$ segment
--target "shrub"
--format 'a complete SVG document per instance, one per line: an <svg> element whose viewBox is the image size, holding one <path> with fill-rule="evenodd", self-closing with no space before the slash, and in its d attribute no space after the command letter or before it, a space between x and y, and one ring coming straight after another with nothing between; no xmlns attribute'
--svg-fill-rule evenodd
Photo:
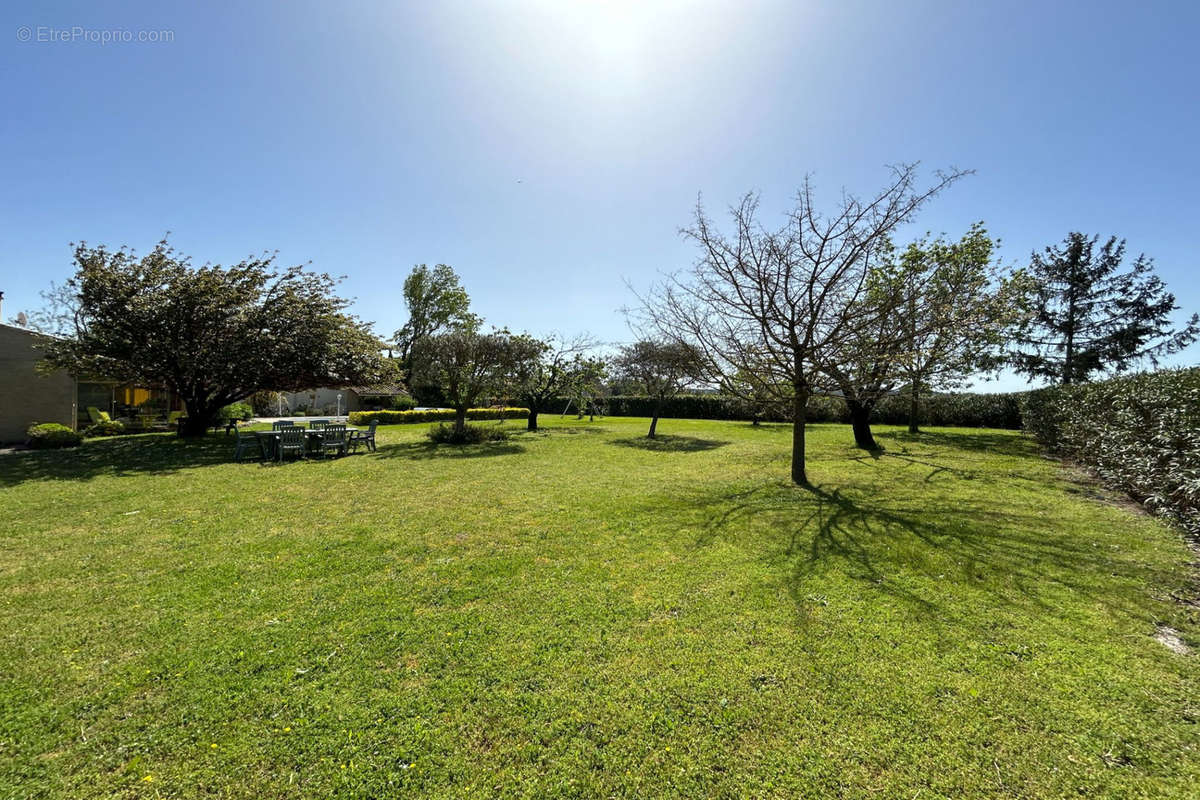
<svg viewBox="0 0 1200 800"><path fill-rule="evenodd" d="M443 423L430 427L427 436L432 442L440 444L474 444L497 441L502 441L508 439L508 434L504 429L497 426L487 426L466 424L462 430L456 430L453 425Z"/></svg>
<svg viewBox="0 0 1200 800"><path fill-rule="evenodd" d="M1024 405L1026 428L1051 450L1093 468L1106 484L1144 503L1149 511L1178 523L1193 535L1200 535L1200 367L1146 373L1099 382L1047 389L1029 393Z"/></svg>
<svg viewBox="0 0 1200 800"><path fill-rule="evenodd" d="M119 435L125 432L125 427L122 422L115 420L108 420L92 424L83 431L84 437L97 437Z"/></svg>
<svg viewBox="0 0 1200 800"><path fill-rule="evenodd" d="M31 447L37 449L49 449L73 447L78 446L83 441L83 435L64 425L56 423L36 423L27 429L28 442Z"/></svg>
<svg viewBox="0 0 1200 800"><path fill-rule="evenodd" d="M248 419L254 415L254 410L251 404L247 402L235 402L221 408L218 413L218 418L222 420L241 420Z"/></svg>
<svg viewBox="0 0 1200 800"><path fill-rule="evenodd" d="M436 409L437 410L407 411L364 411L352 412L349 416L350 425L368 425L374 420L383 425L453 421L455 414L454 410ZM476 420L523 419L528 417L529 412L527 408L506 407L498 409L492 408L469 409L467 413L468 420Z"/></svg>
<svg viewBox="0 0 1200 800"><path fill-rule="evenodd" d="M1061 427L1061 420L1058 409L1062 391L1059 387L1050 387L1023 393L1020 402L1020 410L1022 421L1022 428L1053 453L1059 450L1059 438Z"/></svg>

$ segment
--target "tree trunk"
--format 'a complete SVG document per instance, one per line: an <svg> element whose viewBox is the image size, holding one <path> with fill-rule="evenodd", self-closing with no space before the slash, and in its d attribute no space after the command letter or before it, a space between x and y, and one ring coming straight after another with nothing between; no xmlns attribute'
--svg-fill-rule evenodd
<svg viewBox="0 0 1200 800"><path fill-rule="evenodd" d="M793 433L791 467L791 478L796 485L808 486L805 465L805 432L807 403L808 397L806 391L796 390L793 399Z"/></svg>
<svg viewBox="0 0 1200 800"><path fill-rule="evenodd" d="M652 439L656 438L656 429L662 404L660 400L655 405L651 422L648 434L648 438Z"/></svg>
<svg viewBox="0 0 1200 800"><path fill-rule="evenodd" d="M461 433L465 430L467 410L466 407L460 407L455 409L456 413L454 423L454 429L456 432Z"/></svg>
<svg viewBox="0 0 1200 800"><path fill-rule="evenodd" d="M530 408L529 415L527 421L527 431L538 431L538 411L533 408Z"/></svg>
<svg viewBox="0 0 1200 800"><path fill-rule="evenodd" d="M873 451L880 449L873 437L869 424L870 409L858 403L847 400L847 404L856 446L862 449Z"/></svg>
<svg viewBox="0 0 1200 800"><path fill-rule="evenodd" d="M913 381L911 386L910 399L910 405L908 423L908 431L911 433L919 433L919 427L918 419L919 409L919 391L917 382Z"/></svg>
<svg viewBox="0 0 1200 800"><path fill-rule="evenodd" d="M184 403L187 410L185 418L181 422L179 428L179 435L186 437L197 437L206 435L208 429L214 422L219 407L212 407L201 398L185 398Z"/></svg>
<svg viewBox="0 0 1200 800"><path fill-rule="evenodd" d="M200 437L206 435L207 431L212 421L208 418L202 418L194 416L189 416L181 420L179 435L186 437Z"/></svg>

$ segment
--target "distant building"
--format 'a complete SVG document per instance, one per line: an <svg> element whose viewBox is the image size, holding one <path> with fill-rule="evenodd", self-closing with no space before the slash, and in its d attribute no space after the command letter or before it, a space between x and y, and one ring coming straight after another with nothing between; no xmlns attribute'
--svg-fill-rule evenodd
<svg viewBox="0 0 1200 800"><path fill-rule="evenodd" d="M389 385L359 386L343 388L330 388L324 387L298 392L282 392L279 404L275 411L283 416L307 412L311 414L328 415L332 416L340 412L342 416L354 411L390 407L392 398L408 394L402 384Z"/></svg>

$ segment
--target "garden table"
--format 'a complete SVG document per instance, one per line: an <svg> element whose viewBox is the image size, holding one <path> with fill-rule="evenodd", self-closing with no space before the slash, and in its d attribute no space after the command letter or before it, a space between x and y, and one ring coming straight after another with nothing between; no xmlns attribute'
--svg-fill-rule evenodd
<svg viewBox="0 0 1200 800"><path fill-rule="evenodd" d="M277 429L268 431L256 431L252 433L258 438L263 457L269 460L275 458L275 448L281 434ZM307 452L313 452L319 449L319 441L322 434L322 430L305 430ZM353 431L358 431L362 429L352 426L346 426L347 436Z"/></svg>

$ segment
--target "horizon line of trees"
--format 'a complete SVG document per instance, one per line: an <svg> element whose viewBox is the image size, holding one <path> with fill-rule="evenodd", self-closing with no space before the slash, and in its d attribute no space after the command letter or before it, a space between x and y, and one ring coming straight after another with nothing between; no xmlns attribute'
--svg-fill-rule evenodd
<svg viewBox="0 0 1200 800"><path fill-rule="evenodd" d="M45 344L48 366L121 379L159 383L179 393L189 409L185 433L202 434L222 406L261 391L400 382L420 401L455 408L455 432L466 429L466 409L490 399L514 400L529 408L528 430L538 430L538 416L566 396L581 414L592 412L616 388L655 399L648 437L655 437L663 403L688 389L702 388L739 399L756 417L785 415L793 424L792 480L806 485L804 426L809 399L822 393L843 397L857 446L877 450L869 419L881 400L903 390L909 398L909 430L917 433L922 394L959 388L973 376L1009 367L1030 378L1070 385L1176 353L1197 338L1200 322L1194 314L1179 328L1170 322L1178 306L1144 254L1124 269L1125 241L1070 232L1061 244L1032 255L1028 268L1005 268L995 259L996 242L979 222L955 241L927 235L899 248L891 240L896 228L970 171L937 172L928 186L917 186L917 164L901 164L882 189L866 199L845 192L829 214L821 212L807 177L782 225L770 230L758 220L758 197L748 194L729 210L730 230L722 230L697 203L692 224L680 232L700 253L693 267L667 276L626 313L636 341L607 348L588 335L536 337L495 327L486 330L458 276L449 265L415 265L402 286L409 320L385 343L336 294L337 279L299 267L278 269L271 253L230 266L194 265L163 240L144 258L129 250L74 245L75 276L43 294L47 307L28 315L30 328L57 335Z"/></svg>

